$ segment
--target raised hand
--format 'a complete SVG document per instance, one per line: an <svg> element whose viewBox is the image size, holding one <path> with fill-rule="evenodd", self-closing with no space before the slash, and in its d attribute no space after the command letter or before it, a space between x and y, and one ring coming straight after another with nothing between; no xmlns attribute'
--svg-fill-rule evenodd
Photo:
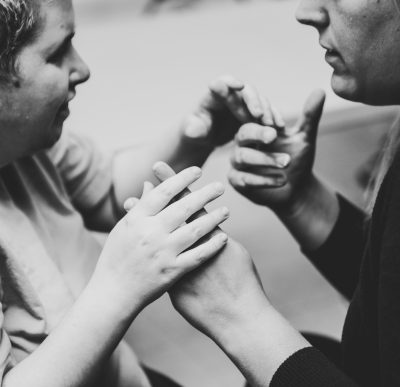
<svg viewBox="0 0 400 387"><path fill-rule="evenodd" d="M315 155L316 139L319 122L322 112L325 99L324 92L317 90L310 95L305 104L303 112L296 125L290 128L286 128L277 112L271 109L265 114L273 117L274 125L263 125L252 123L243 125L236 136L234 148L231 159L232 168L228 177L233 187L243 195L254 202L268 207L275 211L293 212L301 203L313 177L312 171Z"/></svg>
<svg viewBox="0 0 400 387"><path fill-rule="evenodd" d="M210 84L209 89L207 93L194 113L188 116L184 122L182 129L184 136L188 139L213 147L223 145L233 139L239 128L243 124L249 122L256 122L271 125L273 124L272 117L269 113L270 107L268 101L260 96L253 87L238 80L231 76L222 76Z"/></svg>
<svg viewBox="0 0 400 387"><path fill-rule="evenodd" d="M95 271L94 278L101 281L102 285L107 287L114 296L128 308L139 310L158 297L182 276L214 256L227 243L227 236L222 233L196 245L198 241L228 217L228 210L222 206L209 214L185 225L184 222L208 203L223 194L223 186L219 183L212 183L176 201L171 201L180 193L201 176L201 169L194 167L185 170L165 181L154 189L148 186L142 196L116 226L109 235Z"/></svg>

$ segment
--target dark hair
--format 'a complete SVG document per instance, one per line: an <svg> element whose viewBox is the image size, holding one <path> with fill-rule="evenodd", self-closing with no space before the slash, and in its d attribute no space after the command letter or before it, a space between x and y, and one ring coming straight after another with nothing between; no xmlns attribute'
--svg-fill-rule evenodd
<svg viewBox="0 0 400 387"><path fill-rule="evenodd" d="M12 76L17 76L18 72L16 59L19 50L32 40L36 34L39 23L40 7L38 0L0 0L0 81L9 81Z"/></svg>

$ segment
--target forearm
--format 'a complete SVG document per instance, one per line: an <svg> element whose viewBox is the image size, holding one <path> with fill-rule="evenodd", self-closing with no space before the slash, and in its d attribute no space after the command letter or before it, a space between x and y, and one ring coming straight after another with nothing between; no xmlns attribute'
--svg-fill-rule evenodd
<svg viewBox="0 0 400 387"><path fill-rule="evenodd" d="M3 385L8 387L22 387L26 386L33 387L69 387L88 386L96 384L96 377L103 366L123 336L133 319L132 313L123 312L118 303L104 296L104 292L100 293L97 286L92 286L90 283L60 324L34 352L8 372L4 378Z"/></svg>
<svg viewBox="0 0 400 387"><path fill-rule="evenodd" d="M242 373L248 382L254 387L265 387L269 385L274 374L284 361L293 354L302 349L311 345L270 305L250 315L246 313L243 318L236 321L229 326L220 331L221 333L215 335L214 339Z"/></svg>
<svg viewBox="0 0 400 387"><path fill-rule="evenodd" d="M301 200L297 200L297 204L292 207L289 211L276 211L277 215L300 245L304 250L311 251L318 249L327 239L334 227L339 215L339 203L335 192L325 185L317 178L313 174L307 187L303 192Z"/></svg>
<svg viewBox="0 0 400 387"><path fill-rule="evenodd" d="M181 135L180 128L173 133L169 132L160 140L144 146L128 148L117 153L114 158L113 178L114 182L115 203L122 213L122 204L129 196L140 197L143 186L143 182L147 180L158 184L151 169L156 161L163 161L170 165L177 172L178 172L189 166L202 166L214 148L207 144L203 144L189 139Z"/></svg>

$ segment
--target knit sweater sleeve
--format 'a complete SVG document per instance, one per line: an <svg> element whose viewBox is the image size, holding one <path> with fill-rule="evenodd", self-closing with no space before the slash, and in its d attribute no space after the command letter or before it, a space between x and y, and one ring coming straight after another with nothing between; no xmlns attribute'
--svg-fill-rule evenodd
<svg viewBox="0 0 400 387"><path fill-rule="evenodd" d="M353 387L358 387L355 383L329 361L323 354L313 347L307 347L295 353L286 360L278 369L274 375L270 384L270 387Z"/></svg>
<svg viewBox="0 0 400 387"><path fill-rule="evenodd" d="M330 235L324 244L320 248L315 251L309 251L303 250L303 252L332 285L345 296L350 299L352 296L358 281L364 246L365 214L358 208L339 195L340 213L335 225Z"/></svg>

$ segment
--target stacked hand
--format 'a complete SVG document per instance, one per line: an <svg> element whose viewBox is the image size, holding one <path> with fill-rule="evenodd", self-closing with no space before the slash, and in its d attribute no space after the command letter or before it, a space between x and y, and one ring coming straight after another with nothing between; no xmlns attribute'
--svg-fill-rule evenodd
<svg viewBox="0 0 400 387"><path fill-rule="evenodd" d="M115 227L109 235L95 271L94 278L101 281L103 287L107 287L112 294L127 308L135 307L139 310L159 296L164 292L183 275L213 257L227 242L227 237L224 233L216 235L206 241L196 245L199 240L210 232L228 217L228 210L222 207L188 224L183 225L191 216L223 193L223 186L219 183L210 184L176 201L170 202L180 193L201 176L201 170L195 166L185 170L165 181L155 188L146 189L143 195ZM131 300L136 300L136 304Z"/></svg>
<svg viewBox="0 0 400 387"><path fill-rule="evenodd" d="M217 341L224 332L227 325L231 326L243 320L243 316L255 316L269 304L266 298L255 267L248 252L237 242L229 238L227 244L217 252L217 256L207 262L200 267L180 279L169 291L172 302L177 311L189 321L192 325ZM154 171L157 178L161 181L168 181L175 172L167 165L160 163ZM189 225L209 216L204 210L199 210ZM210 242L223 233L217 226L207 237ZM129 199L125 206L128 211L136 205L137 200ZM184 195L191 195L189 190L185 190Z"/></svg>

